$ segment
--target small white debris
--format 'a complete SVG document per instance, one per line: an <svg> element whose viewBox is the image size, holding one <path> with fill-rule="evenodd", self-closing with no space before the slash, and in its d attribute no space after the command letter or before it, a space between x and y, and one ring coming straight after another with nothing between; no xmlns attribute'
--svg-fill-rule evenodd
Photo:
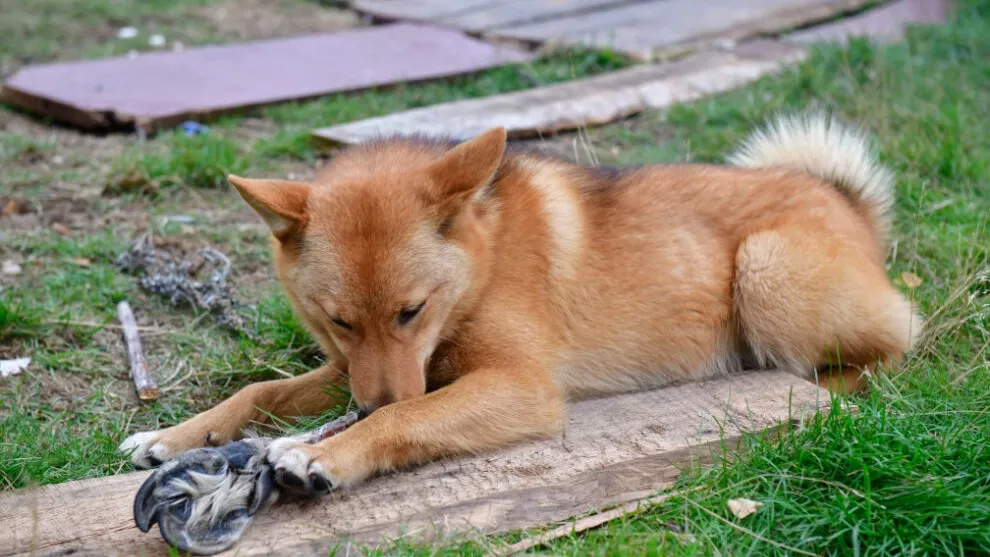
<svg viewBox="0 0 990 557"><path fill-rule="evenodd" d="M130 59L134 59L138 57L140 53L136 50L131 49L127 53L127 58Z"/></svg>
<svg viewBox="0 0 990 557"><path fill-rule="evenodd" d="M0 273L7 275L17 275L21 273L22 269L19 264L12 260L4 260L0 266Z"/></svg>
<svg viewBox="0 0 990 557"><path fill-rule="evenodd" d="M31 358L27 357L23 358L8 360L0 360L0 377L4 378L18 374L25 370L31 361Z"/></svg>
<svg viewBox="0 0 990 557"><path fill-rule="evenodd" d="M730 51L735 49L738 44L736 40L730 39L721 39L716 42L717 47L722 50Z"/></svg>
<svg viewBox="0 0 990 557"><path fill-rule="evenodd" d="M690 533L675 533L674 536L679 542L686 544L693 544L697 541L696 536Z"/></svg>
<svg viewBox="0 0 990 557"><path fill-rule="evenodd" d="M167 42L164 36L160 34L156 34L149 37L148 44L153 47L158 48L165 46Z"/></svg>
<svg viewBox="0 0 990 557"><path fill-rule="evenodd" d="M65 163L65 159L62 155L57 155L52 158L52 163L57 166L61 165Z"/></svg>
<svg viewBox="0 0 990 557"><path fill-rule="evenodd" d="M175 41L172 46L172 50L176 52L180 52L184 50L184 45L183 43L179 41Z"/></svg>
<svg viewBox="0 0 990 557"><path fill-rule="evenodd" d="M763 503L743 498L738 499L730 499L727 503L729 510L735 515L737 519L742 519L756 512L759 508L763 506Z"/></svg>
<svg viewBox="0 0 990 557"><path fill-rule="evenodd" d="M162 225L166 225L170 223L187 224L191 224L195 223L195 218L191 216L187 215L167 215L162 220Z"/></svg>
<svg viewBox="0 0 990 557"><path fill-rule="evenodd" d="M124 27L118 30L118 38L123 39L130 39L135 38L138 34L138 30L134 27Z"/></svg>

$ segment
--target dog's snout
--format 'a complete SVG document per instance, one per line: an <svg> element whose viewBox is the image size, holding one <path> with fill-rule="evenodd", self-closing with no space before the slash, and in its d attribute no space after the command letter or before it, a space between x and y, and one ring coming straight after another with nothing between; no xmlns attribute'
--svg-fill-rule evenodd
<svg viewBox="0 0 990 557"><path fill-rule="evenodd" d="M363 420L369 415L377 409L377 406L363 405L358 408L358 420Z"/></svg>

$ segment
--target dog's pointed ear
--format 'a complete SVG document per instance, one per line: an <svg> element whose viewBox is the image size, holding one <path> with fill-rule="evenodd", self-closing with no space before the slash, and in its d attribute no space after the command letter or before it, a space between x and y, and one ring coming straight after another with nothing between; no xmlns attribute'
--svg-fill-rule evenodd
<svg viewBox="0 0 990 557"><path fill-rule="evenodd" d="M457 205L482 190L491 183L502 161L506 147L507 131L503 126L491 129L480 135L456 146L430 165L428 172L437 188L435 196L438 201L451 202Z"/></svg>
<svg viewBox="0 0 990 557"><path fill-rule="evenodd" d="M258 213L271 229L275 237L284 242L289 236L303 230L309 219L306 208L311 189L309 184L284 180L262 179L249 179L229 174L228 180L238 191L244 200Z"/></svg>

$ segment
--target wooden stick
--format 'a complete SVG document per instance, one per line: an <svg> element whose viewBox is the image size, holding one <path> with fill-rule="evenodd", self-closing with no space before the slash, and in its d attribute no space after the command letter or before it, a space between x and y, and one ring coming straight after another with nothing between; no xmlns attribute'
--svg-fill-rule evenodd
<svg viewBox="0 0 990 557"><path fill-rule="evenodd" d="M616 519L636 513L647 507L661 503L673 497L694 491L699 488L666 493L643 499L633 501L607 511L582 518L570 524L564 525L532 538L513 543L506 547L489 553L489 557L508 557L545 544L551 541L585 531L599 526Z"/></svg>
<svg viewBox="0 0 990 557"><path fill-rule="evenodd" d="M122 301L117 305L118 315L129 357L131 375L140 399L144 401L155 401L159 396L159 389L149 370L143 354L137 323L128 302Z"/></svg>

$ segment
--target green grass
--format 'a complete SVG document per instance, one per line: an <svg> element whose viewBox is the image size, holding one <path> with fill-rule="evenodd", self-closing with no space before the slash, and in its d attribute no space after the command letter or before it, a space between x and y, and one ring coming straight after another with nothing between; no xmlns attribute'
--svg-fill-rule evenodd
<svg viewBox="0 0 990 557"><path fill-rule="evenodd" d="M0 21L0 74L4 74L22 64L61 58L98 57L124 54L132 49L147 50L148 35L152 32L168 32L171 39L184 41L188 44L204 43L215 37L215 32L206 24L188 16L193 8L205 4L206 0L109 1L105 0L33 0L29 3L18 0L0 0L0 11L4 16ZM116 39L117 29L125 26L141 27L143 34L133 39ZM169 24L178 20L182 22L181 26Z"/></svg>
<svg viewBox="0 0 990 557"><path fill-rule="evenodd" d="M990 102L990 10L983 1L960 1L959 16L949 25L912 31L905 43L882 47L859 40L845 48L821 47L801 66L734 92L586 132L586 138L602 162L628 164L667 161L719 161L748 132L775 112L824 108L875 132L882 156L898 175L897 230L888 263L892 278L910 270L924 281L910 292L930 320L927 341L904 366L878 379L869 395L836 401L830 413L776 439L746 438L744 451L709 468L686 473L675 489L694 490L638 514L536 550L567 555L990 555L990 348L990 233L990 128L984 123ZM553 56L524 68L499 68L468 77L289 104L215 122L205 138L169 133L94 160L58 139L32 138L0 131L0 200L12 192L45 207L49 181L99 184L133 171L165 188L152 200L130 195L101 198L78 210L127 213L123 228L83 228L66 238L40 227L0 229L0 259L17 258L25 269L21 276L0 279L0 357L33 356L28 372L0 383L0 490L109 474L127 469L113 449L126 432L176 423L254 380L301 372L319 363L319 356L270 277L263 229L244 216L215 220L241 204L220 185L227 171L274 174L316 163L321 155L307 139L309 128L452 99L486 95L606 71L626 64L613 56L578 52ZM148 228L189 248L212 244L231 254L246 318L261 342L229 334L194 312L172 308L140 292L132 277L118 274L111 262L135 230ZM114 302L131 299L146 330L145 346L166 390L158 403L136 405L114 317ZM4 58L63 55L53 27L38 24L30 41L6 36L1 22L0 47ZM427 547L405 544L380 552L389 555L480 554L527 533L472 542ZM163 10L129 1L106 6L124 6L136 13L181 29L194 2L170 2ZM0 0L3 13L36 18L56 4ZM737 521L726 508L726 500L742 496L765 504L755 515ZM66 10L58 18L79 17L68 45L83 44L88 15ZM57 153L78 159L78 166L55 171L40 163ZM184 213L197 217L195 224L159 226L160 216ZM92 261L88 268L72 264L80 256ZM97 2L73 2L76 11ZM265 133L247 133L261 121Z"/></svg>

